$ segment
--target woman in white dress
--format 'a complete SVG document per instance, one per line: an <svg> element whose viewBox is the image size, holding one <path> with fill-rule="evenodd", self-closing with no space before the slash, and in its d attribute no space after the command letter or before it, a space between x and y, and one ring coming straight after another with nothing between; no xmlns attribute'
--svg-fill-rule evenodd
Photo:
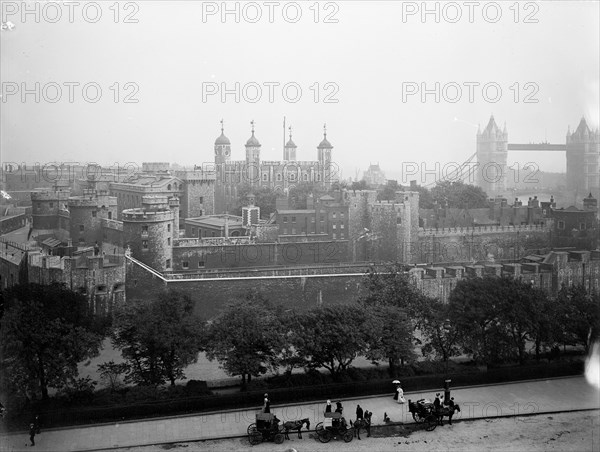
<svg viewBox="0 0 600 452"><path fill-rule="evenodd" d="M397 394L397 403L402 404L406 403L406 401L403 395L403 389L402 389L400 384L397 384L397 390L396 388Z"/></svg>

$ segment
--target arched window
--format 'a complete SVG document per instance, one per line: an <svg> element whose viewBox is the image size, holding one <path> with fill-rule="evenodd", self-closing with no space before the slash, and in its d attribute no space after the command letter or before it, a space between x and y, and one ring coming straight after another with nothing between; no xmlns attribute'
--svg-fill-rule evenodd
<svg viewBox="0 0 600 452"><path fill-rule="evenodd" d="M172 188L171 184L168 184L167 188L170 192Z"/></svg>

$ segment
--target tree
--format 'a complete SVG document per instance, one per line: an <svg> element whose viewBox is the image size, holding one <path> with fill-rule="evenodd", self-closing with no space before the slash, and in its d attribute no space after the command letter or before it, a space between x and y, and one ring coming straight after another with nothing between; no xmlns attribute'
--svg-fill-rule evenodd
<svg viewBox="0 0 600 452"><path fill-rule="evenodd" d="M436 186L431 189L431 193L433 200L440 204L447 202L449 208L458 208L462 209L473 208L483 208L488 207L488 195L479 187L465 183L461 181L441 181L436 184Z"/></svg>
<svg viewBox="0 0 600 452"><path fill-rule="evenodd" d="M494 291L496 287L497 278L488 277L484 278L472 278L459 281L449 296L449 304L450 320L459 331L461 344L464 352L472 354L474 360L490 364L498 360L503 345L505 340L497 336L499 332L497 314L497 295Z"/></svg>
<svg viewBox="0 0 600 452"><path fill-rule="evenodd" d="M89 309L85 297L68 289L62 284L54 283L50 285L29 284L16 286L5 292L6 309L0 325L0 352L2 369L7 379L17 391L25 394L41 392L42 399L48 399L48 388L60 389L76 379L78 375L77 364L84 360L98 355L101 344L106 332L107 322L98 322Z"/></svg>
<svg viewBox="0 0 600 452"><path fill-rule="evenodd" d="M366 357L373 361L387 360L389 365L389 371L391 377L395 376L397 366L402 363L412 361L416 358L414 350L414 343L413 326L404 311L395 306L387 305L379 305L373 306L365 305L365 309L369 315L365 316L370 320L371 325L368 329L368 334L367 339L368 347Z"/></svg>
<svg viewBox="0 0 600 452"><path fill-rule="evenodd" d="M402 186L398 184L397 180L388 180L386 185L382 189L378 191L377 198L378 201L385 200L389 200L391 201L396 199L396 191L402 190Z"/></svg>
<svg viewBox="0 0 600 452"><path fill-rule="evenodd" d="M411 190L417 191L419 194L419 208L426 209L432 209L434 206L433 202L433 198L430 190L422 186L418 185L415 187L411 187Z"/></svg>
<svg viewBox="0 0 600 452"><path fill-rule="evenodd" d="M217 359L228 375L235 376L240 375L242 379L242 389L246 388L246 381L250 382L252 376L259 376L277 367L279 350L282 340L281 328L277 318L276 312L269 302L257 294L251 294L247 299L235 301L227 305L217 318L213 320L209 326L204 349L209 360Z"/></svg>
<svg viewBox="0 0 600 452"><path fill-rule="evenodd" d="M109 384L112 393L116 391L121 385L121 376L127 372L128 368L127 363L116 363L112 360L98 365L98 370L101 379Z"/></svg>
<svg viewBox="0 0 600 452"><path fill-rule="evenodd" d="M563 286L559 291L557 297L562 328L565 343L582 344L585 348L587 354L593 342L598 338L600 330L600 313L599 311L600 299L598 292L594 291L590 292L582 285L575 285L571 286Z"/></svg>
<svg viewBox="0 0 600 452"><path fill-rule="evenodd" d="M539 317L543 309L548 307L546 294L542 290L520 280L509 278L501 278L496 281L496 294L499 310L498 317L500 322L504 327L511 341L513 349L516 349L519 363L524 364L526 357L525 345L527 341L536 340L541 344L544 333L543 329L548 317Z"/></svg>
<svg viewBox="0 0 600 452"><path fill-rule="evenodd" d="M526 358L526 342L535 340L537 356L542 342L549 339L549 332L552 328L551 319L552 313L547 311L552 308L544 291L518 279L508 278L485 277L468 279L459 282L449 297L450 317L461 333L462 341L465 351L472 352L475 359L481 359L489 364L516 358L522 365Z"/></svg>
<svg viewBox="0 0 600 452"><path fill-rule="evenodd" d="M350 187L351 190L368 190L371 188L370 187L364 179L363 180L357 181L352 182L351 186Z"/></svg>
<svg viewBox="0 0 600 452"><path fill-rule="evenodd" d="M425 341L421 349L423 356L435 356L440 358L444 361L447 373L449 359L460 354L459 342L460 332L455 323L450 320L450 308L448 304L443 303L436 299L427 299L421 306L417 319L417 327Z"/></svg>
<svg viewBox="0 0 600 452"><path fill-rule="evenodd" d="M364 355L368 349L369 330L371 322L364 320L368 315L363 307L357 304L339 305L315 309L297 316L297 326L291 339L292 344L299 354L305 361L307 367L312 369L325 368L335 377L350 366L353 361L360 355Z"/></svg>
<svg viewBox="0 0 600 452"><path fill-rule="evenodd" d="M380 273L373 268L370 269L363 281L363 285L366 290L366 294L361 298L361 302L371 305L381 305L394 306L402 309L411 318L415 316L425 298L423 294L413 285L405 272L405 266L398 264L388 265L385 272Z"/></svg>
<svg viewBox="0 0 600 452"><path fill-rule="evenodd" d="M151 385L159 385L168 380L174 386L176 380L185 378L183 369L190 364L196 362L203 340L203 321L194 311L194 304L189 296L173 291L164 291L152 300L141 300L127 303L115 312L115 326L112 337L113 345L120 350L128 365L126 382Z"/></svg>

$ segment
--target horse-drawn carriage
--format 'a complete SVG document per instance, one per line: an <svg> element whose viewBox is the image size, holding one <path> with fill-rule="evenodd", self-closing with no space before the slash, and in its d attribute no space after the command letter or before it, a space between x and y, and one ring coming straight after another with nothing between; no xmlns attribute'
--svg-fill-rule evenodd
<svg viewBox="0 0 600 452"><path fill-rule="evenodd" d="M279 425L280 421L274 414L258 412L256 415L256 423L251 424L248 428L247 431L250 444L256 445L264 441L273 441L277 444L283 443L285 436L283 430L283 426Z"/></svg>
<svg viewBox="0 0 600 452"><path fill-rule="evenodd" d="M335 437L341 437L346 442L351 442L354 436L353 429L349 429L345 420L340 412L326 412L324 422L317 423L315 430L319 439L322 443L326 443Z"/></svg>
<svg viewBox="0 0 600 452"><path fill-rule="evenodd" d="M454 404L453 399L450 406L441 405L438 411L436 411L434 404L430 401L426 399L421 399L416 402L412 402L409 398L409 412L411 412L415 422L426 424L426 431L434 431L438 424L443 426L443 417L445 416L449 418L449 424L452 425L452 418L455 412L460 412L460 408L458 404Z"/></svg>
<svg viewBox="0 0 600 452"><path fill-rule="evenodd" d="M413 418L417 423L422 424L426 424L426 431L433 431L437 427L438 421L433 402L428 400L424 399L417 400L417 402L412 402L409 398L408 402L409 408L409 412L412 413Z"/></svg>

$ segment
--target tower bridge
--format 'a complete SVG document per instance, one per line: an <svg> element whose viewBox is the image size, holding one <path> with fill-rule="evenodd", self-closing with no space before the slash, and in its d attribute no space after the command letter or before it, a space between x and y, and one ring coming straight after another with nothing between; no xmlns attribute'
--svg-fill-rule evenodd
<svg viewBox="0 0 600 452"><path fill-rule="evenodd" d="M565 152L567 171L567 190L576 194L576 197L592 192L597 196L600 191L600 134L597 128L593 132L589 127L585 118L582 118L576 130L572 132L568 128L565 144L539 143L509 143L506 123L501 130L492 115L483 132L480 127L477 133L476 159L478 163L475 183L491 196L505 194L507 187L506 183L508 171L507 160L508 151L538 151Z"/></svg>

